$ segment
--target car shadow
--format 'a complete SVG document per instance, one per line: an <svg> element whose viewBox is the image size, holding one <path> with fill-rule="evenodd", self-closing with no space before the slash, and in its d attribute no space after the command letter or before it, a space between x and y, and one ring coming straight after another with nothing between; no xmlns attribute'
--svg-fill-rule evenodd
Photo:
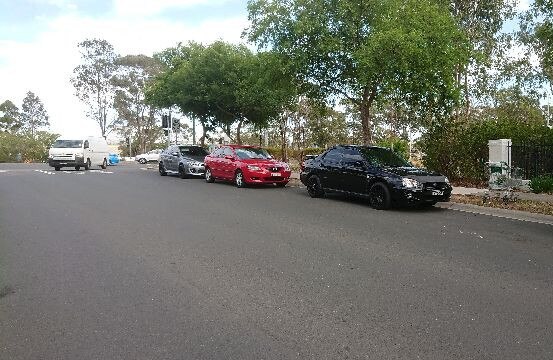
<svg viewBox="0 0 553 360"><path fill-rule="evenodd" d="M362 206L367 207L374 210L369 203L368 199L362 197L351 195L336 193L326 193L323 199L332 201L352 204L356 204ZM441 208L433 206L415 205L402 205L404 206L393 205L388 211L396 212L401 213L440 213L445 211L446 209ZM309 195L306 190L304 193L303 191L304 196L309 198Z"/></svg>

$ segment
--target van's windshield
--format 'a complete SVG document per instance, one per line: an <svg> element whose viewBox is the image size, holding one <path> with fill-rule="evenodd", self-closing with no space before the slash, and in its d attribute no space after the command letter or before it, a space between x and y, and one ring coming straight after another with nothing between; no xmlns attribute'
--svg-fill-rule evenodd
<svg viewBox="0 0 553 360"><path fill-rule="evenodd" d="M53 143L52 148L82 148L83 141L81 140L56 140L54 144Z"/></svg>

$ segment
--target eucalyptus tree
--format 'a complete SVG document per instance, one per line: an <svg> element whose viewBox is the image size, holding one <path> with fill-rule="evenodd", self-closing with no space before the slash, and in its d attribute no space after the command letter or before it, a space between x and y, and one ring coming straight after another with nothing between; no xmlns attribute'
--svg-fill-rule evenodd
<svg viewBox="0 0 553 360"><path fill-rule="evenodd" d="M108 121L108 114L113 105L114 87L111 81L116 72L117 68L116 61L118 57L114 50L113 46L105 40L99 39L88 39L78 44L81 55L82 64L78 65L73 71L73 75L71 81L76 90L76 95L87 107L87 116L97 122L100 127L101 133L104 138L108 130L112 124L112 121Z"/></svg>
<svg viewBox="0 0 553 360"><path fill-rule="evenodd" d="M462 88L465 116L469 113L472 101L486 98L489 94L495 92L500 85L497 78L490 79L490 69L501 67L505 62L506 53L512 46L511 36L502 30L506 21L514 17L516 0L443 0L443 3L448 5L460 28L466 36L470 45L470 63L460 62L455 70L457 85Z"/></svg>
<svg viewBox="0 0 553 360"><path fill-rule="evenodd" d="M256 42L260 48L272 49L284 57L293 67L299 80L311 86L320 97L346 99L355 105L360 115L364 144L373 142L372 110L374 103L399 94L406 105L417 109L418 117L428 113L438 116L448 112L456 104L459 95L454 76L457 67L468 62L468 43L447 6L430 0L369 0L365 1L351 0L291 0L286 2L275 0L250 0L248 4L250 27L246 32L250 40Z"/></svg>
<svg viewBox="0 0 553 360"><path fill-rule="evenodd" d="M114 108L118 116L118 125L121 125L120 130L125 137L132 136L137 144L139 152L144 152L151 149L162 134L161 128L156 122L156 108L146 103L145 98L145 87L147 82L155 77L161 70L161 64L153 58L143 55L127 55L116 60L116 65L119 67L112 79L112 83L115 87Z"/></svg>
<svg viewBox="0 0 553 360"><path fill-rule="evenodd" d="M41 128L49 126L49 118L46 110L42 102L39 97L34 94L33 92L29 91L23 100L22 106L22 110L20 116L22 126L24 130L28 131L31 137L34 138L38 130Z"/></svg>
<svg viewBox="0 0 553 360"><path fill-rule="evenodd" d="M553 93L553 1L549 0L534 0L531 9L526 15L522 23L521 37L524 43L530 46L533 52L539 59L541 72L549 83L550 89Z"/></svg>
<svg viewBox="0 0 553 360"><path fill-rule="evenodd" d="M0 104L0 132L14 133L18 131L22 126L19 109L14 103L9 100L7 100Z"/></svg>

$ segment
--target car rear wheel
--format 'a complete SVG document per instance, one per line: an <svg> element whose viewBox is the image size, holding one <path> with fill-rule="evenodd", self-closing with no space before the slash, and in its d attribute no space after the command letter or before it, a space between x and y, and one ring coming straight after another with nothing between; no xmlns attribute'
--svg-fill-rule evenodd
<svg viewBox="0 0 553 360"><path fill-rule="evenodd" d="M166 176L167 174L167 172L163 163L160 162L159 165L159 172L161 176Z"/></svg>
<svg viewBox="0 0 553 360"><path fill-rule="evenodd" d="M245 184L243 173L239 170L237 171L236 171L234 180L236 187L241 188L247 187L246 186L246 182Z"/></svg>
<svg viewBox="0 0 553 360"><path fill-rule="evenodd" d="M60 171L61 168L59 167L55 167L55 171Z"/></svg>
<svg viewBox="0 0 553 360"><path fill-rule="evenodd" d="M80 170L80 166L75 166L75 170L78 171Z"/></svg>
<svg viewBox="0 0 553 360"><path fill-rule="evenodd" d="M388 210L391 206L391 199L390 192L387 186L383 183L379 182L372 185L369 192L369 200L370 204L374 209L381 210Z"/></svg>
<svg viewBox="0 0 553 360"><path fill-rule="evenodd" d="M147 162L148 161L144 158L141 158L137 161L141 164L146 164Z"/></svg>
<svg viewBox="0 0 553 360"><path fill-rule="evenodd" d="M89 170L91 166L91 162L90 159L87 159L87 162L85 163L84 168L85 170Z"/></svg>
<svg viewBox="0 0 553 360"><path fill-rule="evenodd" d="M104 158L103 162L101 166L102 169L106 169L107 167L107 160Z"/></svg>
<svg viewBox="0 0 553 360"><path fill-rule="evenodd" d="M324 196L324 191L321 184L319 177L315 175L313 175L308 179L307 184L307 190L310 197L315 198Z"/></svg>
<svg viewBox="0 0 553 360"><path fill-rule="evenodd" d="M214 181L214 177L213 176L210 168L206 168L205 171L205 178L206 182L211 183L215 182Z"/></svg>

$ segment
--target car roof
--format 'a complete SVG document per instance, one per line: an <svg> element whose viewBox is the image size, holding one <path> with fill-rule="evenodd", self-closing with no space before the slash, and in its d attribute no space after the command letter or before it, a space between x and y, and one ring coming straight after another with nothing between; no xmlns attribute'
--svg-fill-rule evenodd
<svg viewBox="0 0 553 360"><path fill-rule="evenodd" d="M372 145L347 145L339 144L341 145L336 145L331 148L358 148L356 149L363 148L384 149L390 150L389 149L391 148L378 146Z"/></svg>

